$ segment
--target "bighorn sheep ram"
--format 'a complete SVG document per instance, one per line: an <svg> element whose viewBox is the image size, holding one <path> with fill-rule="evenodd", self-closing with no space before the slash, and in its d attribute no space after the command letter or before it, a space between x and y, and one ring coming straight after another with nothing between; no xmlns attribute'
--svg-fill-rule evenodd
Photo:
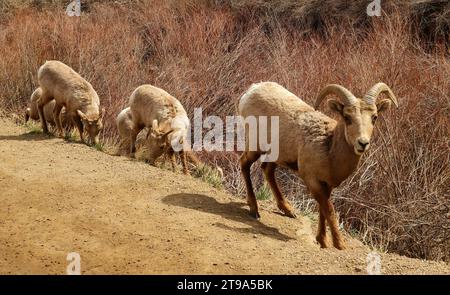
<svg viewBox="0 0 450 295"><path fill-rule="evenodd" d="M72 122L72 124L78 128L81 141L84 141L83 133L83 129L86 130L92 142L98 143L98 135L103 127L101 117L103 110L100 112L100 101L98 96L92 85L83 78L71 68L63 63L58 61L48 61L41 66L38 72L38 79L40 87L42 90L41 97L38 103L38 110L42 126L44 132L48 134L48 130L44 115L44 106L54 99L56 103L53 112L56 119L56 125L59 133L62 134L62 127L59 115L63 106L65 107L68 120Z"/></svg>
<svg viewBox="0 0 450 295"><path fill-rule="evenodd" d="M132 116L130 107L127 107L120 112L116 119L116 122L120 138L119 148L118 155L130 155L130 138L133 127ZM136 140L136 150L140 147L144 146L144 141L147 139L148 131L149 130L145 129L139 133ZM195 166L204 165L192 152L186 152L187 157ZM172 168L175 169L172 155L169 153L171 157L172 163ZM223 179L223 174L222 170L219 170L219 175L222 171L222 177ZM215 168L220 169L220 166ZM148 139L147 142L148 145Z"/></svg>
<svg viewBox="0 0 450 295"><path fill-rule="evenodd" d="M29 107L25 110L25 122L28 122L29 119L36 120L40 120L39 116L37 103L41 96L42 91L41 88L37 88L32 94L30 98L30 103ZM54 119L53 112L56 103L54 100L45 105L44 110L44 117L47 123L53 126L57 125ZM66 126L67 122L64 108L61 112L61 118L62 126L69 128L69 126Z"/></svg>
<svg viewBox="0 0 450 295"><path fill-rule="evenodd" d="M330 94L336 94L341 100L329 99L328 104L329 108L339 114L341 119L336 121L321 113L278 84L271 82L262 82L251 86L248 90L240 99L238 109L241 116L245 118L249 116L279 116L279 155L277 160L272 162L263 162L261 167L275 197L280 210L290 217L295 217L292 208L280 191L275 179L275 169L279 166L286 167L296 171L320 206L320 216L316 241L324 248L328 246L326 240L326 222L330 226L334 247L341 249L345 248L344 242L339 231L334 208L330 200L332 189L340 185L356 168L363 153L368 149L377 115L390 107L390 100L397 106L397 101L391 89L384 83L375 84L362 99L355 97L350 91L339 85L332 84L325 87L317 97L315 107L317 109L324 98ZM240 164L247 191L247 199L252 217L259 217L257 204L250 177L250 167L264 153L259 150L251 151L248 147L248 131L246 137L246 150L240 158ZM377 102L377 97L382 93L386 93L391 100L384 99ZM270 128L267 129L271 139Z"/></svg>
<svg viewBox="0 0 450 295"><path fill-rule="evenodd" d="M146 126L149 130L147 136L147 142L149 153L149 162L153 164L158 157L165 153L167 153L171 159L173 171L176 164L175 151L179 152L182 160L183 170L184 174L189 174L187 164L186 156L187 142L186 138L190 129L190 122L186 112L181 104L177 99L161 89L151 85L141 85L132 94L129 101L133 128L131 132L131 146L130 150L132 157L136 150L135 144L138 133Z"/></svg>

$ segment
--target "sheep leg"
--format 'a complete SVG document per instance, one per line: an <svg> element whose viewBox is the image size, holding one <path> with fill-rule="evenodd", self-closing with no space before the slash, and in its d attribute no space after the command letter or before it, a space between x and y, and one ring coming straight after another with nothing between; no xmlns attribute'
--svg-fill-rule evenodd
<svg viewBox="0 0 450 295"><path fill-rule="evenodd" d="M48 98L42 95L41 98L38 99L37 104L38 112L42 127L43 131L45 134L49 134L49 132L46 120L45 121L44 109L43 111L44 106L52 99L46 99Z"/></svg>
<svg viewBox="0 0 450 295"><path fill-rule="evenodd" d="M176 156L174 151L173 150L169 150L168 153L169 158L170 158L172 169L173 172L176 172Z"/></svg>
<svg viewBox="0 0 450 295"><path fill-rule="evenodd" d="M184 152L191 162L192 163L196 166L202 165L200 161L192 151L187 152L183 151L183 154Z"/></svg>
<svg viewBox="0 0 450 295"><path fill-rule="evenodd" d="M133 128L132 129L130 135L130 157L134 158L136 150L136 140L137 136L139 133L143 128L141 127L137 127L136 128L136 124L134 124L135 127Z"/></svg>
<svg viewBox="0 0 450 295"><path fill-rule="evenodd" d="M332 235L334 247L340 250L341 250L345 249L345 245L343 241L343 239L338 227L338 224L334 207L331 201L329 199L323 204L325 205L321 205L321 211L323 212L330 227Z"/></svg>
<svg viewBox="0 0 450 295"><path fill-rule="evenodd" d="M58 104L55 104L55 106L53 110L53 114L54 120L55 121L57 130L59 134L59 136L62 136L63 133L62 126L60 118L60 114L62 109L62 105Z"/></svg>
<svg viewBox="0 0 450 295"><path fill-rule="evenodd" d="M62 126L66 135L69 134L70 134L71 131L73 126L74 126L73 121L67 117L67 114L64 115L64 118L62 112L59 117L60 117L61 122L61 126Z"/></svg>
<svg viewBox="0 0 450 295"><path fill-rule="evenodd" d="M73 116L66 113L66 121L64 129L65 133L65 137L68 138L69 138L72 127L75 128L77 126L75 122L75 120Z"/></svg>
<svg viewBox="0 0 450 295"><path fill-rule="evenodd" d="M31 112L30 108L27 108L25 114L25 123L27 123L30 117L30 112Z"/></svg>
<svg viewBox="0 0 450 295"><path fill-rule="evenodd" d="M334 247L340 250L345 249L345 245L341 234L338 227L338 224L334 207L330 199L331 193L331 189L325 184L320 184L320 190L312 191L314 196L319 203L321 219L323 214L324 221L320 220L319 223L318 236L316 237L321 246L326 246L326 241L321 238L326 236L325 230L326 226L322 225L323 222L325 225L325 219L329 226L332 234L333 242Z"/></svg>
<svg viewBox="0 0 450 295"><path fill-rule="evenodd" d="M257 161L260 156L261 155L255 152L246 151L242 155L240 159L241 172L243 176L246 185L247 195L247 202L250 208L250 215L259 220L260 216L257 204L256 197L254 193L251 180L250 169L252 164Z"/></svg>
<svg viewBox="0 0 450 295"><path fill-rule="evenodd" d="M279 209L286 214L286 216L293 218L297 218L290 204L282 194L277 184L275 176L275 172L277 165L272 162L265 162L260 166L263 170L266 180L269 184L273 194L275 196L277 203Z"/></svg>
<svg viewBox="0 0 450 295"><path fill-rule="evenodd" d="M80 136L80 141L83 142L84 142L84 127L82 122L81 119L78 114L77 115L73 115L72 118L73 125L76 126L79 132Z"/></svg>
<svg viewBox="0 0 450 295"><path fill-rule="evenodd" d="M187 156L185 151L181 151L180 154L181 159L183 168L183 172L185 175L189 175L189 173L187 161Z"/></svg>
<svg viewBox="0 0 450 295"><path fill-rule="evenodd" d="M121 138L118 147L118 151L117 149L116 155L121 156L128 155L130 151L130 146L128 142L129 142L129 140L125 138Z"/></svg>
<svg viewBox="0 0 450 295"><path fill-rule="evenodd" d="M316 241L320 244L321 248L328 248L327 238L326 229L326 219L324 214L323 214L321 210L319 213L319 218L318 229L316 239Z"/></svg>

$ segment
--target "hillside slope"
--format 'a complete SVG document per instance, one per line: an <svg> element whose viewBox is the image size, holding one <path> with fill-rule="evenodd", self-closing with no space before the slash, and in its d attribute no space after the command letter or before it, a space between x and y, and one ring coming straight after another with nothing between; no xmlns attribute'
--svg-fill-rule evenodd
<svg viewBox="0 0 450 295"><path fill-rule="evenodd" d="M276 213L271 202L262 202L261 221L252 220L247 213L247 208L243 200L214 189L199 180L155 168L126 158L110 156L83 145L37 134L27 134L25 130L6 120L0 119L0 251L0 274L64 274L67 266L66 256L70 252L78 252L81 256L81 269L83 274L117 273L144 274L358 274L366 273L366 257L370 250L359 242L348 237L348 250L321 249L314 242L315 225L307 218L290 219ZM411 274L450 273L449 264L412 259L390 254L382 254L382 272L386 274Z"/></svg>

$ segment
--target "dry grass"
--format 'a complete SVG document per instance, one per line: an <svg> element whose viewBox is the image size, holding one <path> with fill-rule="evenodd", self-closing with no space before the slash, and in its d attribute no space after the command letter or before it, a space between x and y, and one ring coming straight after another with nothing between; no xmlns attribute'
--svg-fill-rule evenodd
<svg viewBox="0 0 450 295"><path fill-rule="evenodd" d="M234 114L236 100L252 82L267 80L277 81L310 103L326 83L340 83L360 95L376 82L383 81L390 85L399 98L400 108L389 112L379 123L372 148L360 167L333 195L345 228L353 230L368 244L410 256L431 259L450 259L450 181L449 154L450 61L441 37L445 24L434 31L433 46L424 48L412 29L412 14L396 8L380 19L368 20L363 13L357 26L352 22L344 26L335 26L342 18L326 17L321 1L309 1L309 6L292 8L294 1L281 1L289 7L264 8L268 1L234 1L225 5L215 1L116 1L108 5L89 0L89 11L80 18L68 18L57 1L49 9L29 8L14 10L0 6L4 17L0 22L0 99L1 107L8 112L22 113L30 95L36 86L36 71L45 60L58 59L73 67L92 83L107 110L103 140L111 143L117 139L114 117L126 105L129 95L139 85L149 83L162 87L180 99L192 117L194 107L203 106L204 115L213 114L223 117ZM201 154L202 159L221 166L225 173L225 188L236 194L244 195L236 154L232 153ZM279 171L283 189L302 211L311 212L315 207L300 181L288 171ZM255 166L253 175L258 184L262 183L261 172ZM324 20L318 25L312 20L319 15Z"/></svg>

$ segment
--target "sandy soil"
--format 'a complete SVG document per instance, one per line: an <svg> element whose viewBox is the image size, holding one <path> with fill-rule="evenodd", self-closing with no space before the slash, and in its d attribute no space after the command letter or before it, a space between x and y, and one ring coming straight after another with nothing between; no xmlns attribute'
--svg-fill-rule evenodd
<svg viewBox="0 0 450 295"><path fill-rule="evenodd" d="M69 252L78 252L81 256L81 269L83 274L328 274L365 274L369 249L358 241L347 237L348 249L344 251L333 249L320 249L314 239L315 225L306 217L291 219L278 214L270 201L262 202L261 221L252 220L248 215L244 200L214 189L199 180L160 169L122 157L113 157L82 144L72 143L38 134L32 134L5 119L0 119L0 274L65 274L68 263L66 257ZM382 254L382 274L413 274L450 273L449 264L407 258L391 254Z"/></svg>

